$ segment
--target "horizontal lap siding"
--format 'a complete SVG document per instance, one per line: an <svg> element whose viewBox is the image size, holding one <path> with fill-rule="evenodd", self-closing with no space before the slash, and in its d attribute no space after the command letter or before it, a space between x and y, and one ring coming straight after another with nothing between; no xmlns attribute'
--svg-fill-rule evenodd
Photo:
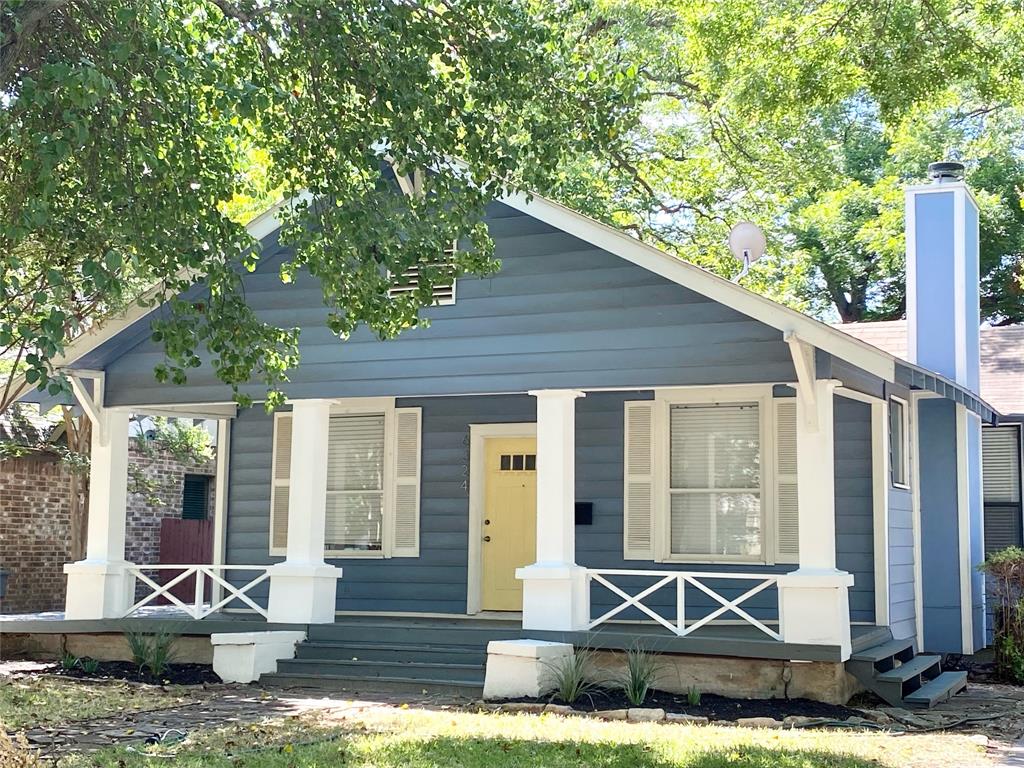
<svg viewBox="0 0 1024 768"><path fill-rule="evenodd" d="M300 329L301 364L285 387L289 397L410 396L518 391L548 387L639 387L794 380L790 354L779 332L623 260L498 204L489 219L502 269L494 277L458 279L456 304L424 311L432 326L405 332L395 340L381 342L363 327L342 343L325 326L326 313L317 282L304 275L284 286L276 275L286 254L278 245L268 244L259 271L243 278L247 300L263 321ZM109 345L93 354L97 364L107 355L107 399L114 405L217 401L230 399L230 393L218 384L208 363L190 372L186 386L160 385L151 372L163 358L160 346L145 339L126 352ZM263 389L254 385L245 390L259 398Z"/></svg>
<svg viewBox="0 0 1024 768"><path fill-rule="evenodd" d="M873 622L875 618L874 603L874 555L871 406L866 403L836 395L834 407L836 550L838 568L854 575L855 582L849 593L851 622Z"/></svg>
<svg viewBox="0 0 1024 768"><path fill-rule="evenodd" d="M894 637L898 639L913 637L916 633L916 617L914 552L912 510L912 496L909 491L890 487L888 511L889 517L888 530L889 534L890 624Z"/></svg>

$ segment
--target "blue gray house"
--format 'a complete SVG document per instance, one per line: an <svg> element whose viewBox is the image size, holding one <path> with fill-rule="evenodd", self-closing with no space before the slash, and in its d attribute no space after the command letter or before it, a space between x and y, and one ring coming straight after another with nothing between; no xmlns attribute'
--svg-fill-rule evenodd
<svg viewBox="0 0 1024 768"><path fill-rule="evenodd" d="M502 269L490 278L459 277L426 312L432 324L384 342L363 331L340 343L328 330L317 284L306 278L282 286L277 267L285 257L273 209L250 226L265 248L259 270L245 278L247 300L268 322L301 325L301 366L291 374L288 406L271 415L259 407L239 411L207 365L180 387L156 382L151 371L163 354L148 332L154 309L137 308L74 342L63 359L83 408L95 420L87 559L68 565L67 621L118 620L144 607L134 600L139 579L155 591L200 571L195 602L182 605L202 624L233 614L306 631L309 639L277 671L289 679L451 682L471 687L483 682L483 646L488 640L559 641L612 649L641 643L687 660L721 657L719 663L776 664L799 676L800 661L847 670L891 700L924 705L963 687L963 674L940 671L938 653L971 654L986 642L984 589L976 568L983 556L982 425L998 424L1001 415L979 395L978 216L971 193L961 181L943 176L907 191L908 343L897 355L794 311L541 197L513 196L491 205L486 216ZM218 419L221 446L216 561L163 580L154 565L123 560L128 415L135 412Z"/></svg>

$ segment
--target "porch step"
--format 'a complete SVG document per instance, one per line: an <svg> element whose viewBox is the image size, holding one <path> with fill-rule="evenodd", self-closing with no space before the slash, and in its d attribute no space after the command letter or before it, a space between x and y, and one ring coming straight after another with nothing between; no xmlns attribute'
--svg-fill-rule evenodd
<svg viewBox="0 0 1024 768"><path fill-rule="evenodd" d="M367 661L304 659L286 659L278 662L278 674L296 676L330 676L335 675L347 678L369 680L374 678L422 680L439 680L460 684L484 686L484 664L444 664L414 661Z"/></svg>
<svg viewBox="0 0 1024 768"><path fill-rule="evenodd" d="M918 655L913 639L896 640L891 639L870 647L861 649L853 653L846 664L847 670L866 688L874 692L891 705L909 708L928 708L953 696L966 686L966 673L956 672L941 672L941 656L926 654Z"/></svg>
<svg viewBox="0 0 1024 768"><path fill-rule="evenodd" d="M879 681L904 683L911 680L915 677L926 676L930 679L938 676L941 672L941 657L934 655L920 655L887 671L878 673L876 677Z"/></svg>
<svg viewBox="0 0 1024 768"><path fill-rule="evenodd" d="M308 687L370 693L376 692L439 693L480 697L484 681L487 643L492 640L520 638L521 630L518 621L462 620L418 618L339 617L335 624L309 625L307 640L297 645L296 658L279 661L277 673L262 676L261 683L285 687Z"/></svg>
<svg viewBox="0 0 1024 768"><path fill-rule="evenodd" d="M440 646L457 645L477 647L486 647L487 641L499 639L515 639L520 637L521 630L518 625L502 621L475 623L460 626L455 622L421 622L411 623L389 622L372 623L359 621L339 623L332 624L310 625L308 635L309 642L366 643L376 643L385 640L389 643L404 645L429 645Z"/></svg>
<svg viewBox="0 0 1024 768"><path fill-rule="evenodd" d="M966 688L967 682L967 672L961 671L948 671L942 673L905 698L904 702L918 707L929 708L950 698Z"/></svg>
<svg viewBox="0 0 1024 768"><path fill-rule="evenodd" d="M426 662L483 665L486 660L486 647L460 646L440 646L360 643L306 642L298 646L297 659L337 660L344 661L392 661L396 659L414 659Z"/></svg>
<svg viewBox="0 0 1024 768"><path fill-rule="evenodd" d="M314 677L276 673L264 675L260 678L260 683L282 688L292 689L297 688L350 693L354 695L387 693L424 694L451 696L459 696L471 699L479 699L482 694L482 684L460 684L445 680L418 679L395 677L379 677L370 679L337 675L321 675Z"/></svg>

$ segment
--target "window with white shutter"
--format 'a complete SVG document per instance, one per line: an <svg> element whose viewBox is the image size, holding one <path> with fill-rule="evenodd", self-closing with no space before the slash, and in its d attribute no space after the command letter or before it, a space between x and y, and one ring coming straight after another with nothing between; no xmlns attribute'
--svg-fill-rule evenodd
<svg viewBox="0 0 1024 768"><path fill-rule="evenodd" d="M624 482L624 560L650 560L654 559L653 538L654 512L654 429L655 405L654 401L638 401L625 403Z"/></svg>
<svg viewBox="0 0 1024 768"><path fill-rule="evenodd" d="M419 408L396 408L392 406L381 410L362 410L358 407L346 407L330 417L328 436L325 531L325 557L414 557L419 555L421 417ZM271 501L271 555L286 554L291 444L302 436L292 436L292 418L288 413L275 416Z"/></svg>
<svg viewBox="0 0 1024 768"><path fill-rule="evenodd" d="M1016 425L995 426L982 429L982 446L985 548L986 554L1010 547L1024 545L1024 532L1022 528L1021 441L1020 427Z"/></svg>
<svg viewBox="0 0 1024 768"><path fill-rule="evenodd" d="M393 298L415 292L419 287L422 270L430 269L437 273L433 287L432 294L434 305L450 305L455 303L455 292L456 282L453 265L455 254L457 250L457 243L453 241L445 248L440 259L434 258L423 261L406 269L389 289L389 296Z"/></svg>
<svg viewBox="0 0 1024 768"><path fill-rule="evenodd" d="M798 563L799 545L798 490L796 420L796 398L779 398L774 401L775 413L775 479L776 563Z"/></svg>
<svg viewBox="0 0 1024 768"><path fill-rule="evenodd" d="M753 385L726 389L688 388L658 390L654 400L625 402L623 558L661 562L704 562L799 563L798 490L795 398L773 398L771 386Z"/></svg>
<svg viewBox="0 0 1024 768"><path fill-rule="evenodd" d="M762 510L760 416L758 403L673 405L670 409L669 515L670 555L675 557L690 555L757 560L763 558L764 523Z"/></svg>

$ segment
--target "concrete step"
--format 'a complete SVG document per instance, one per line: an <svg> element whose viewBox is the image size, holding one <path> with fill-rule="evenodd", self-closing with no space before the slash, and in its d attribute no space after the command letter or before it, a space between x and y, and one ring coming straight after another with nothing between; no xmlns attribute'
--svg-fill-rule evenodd
<svg viewBox="0 0 1024 768"><path fill-rule="evenodd" d="M967 677L967 672L959 671L960 672L947 671L943 672L920 688L904 697L903 702L907 707L922 708L929 708L954 696L966 687Z"/></svg>
<svg viewBox="0 0 1024 768"><path fill-rule="evenodd" d="M261 684L277 687L343 692L352 697L384 693L427 694L464 697L471 700L478 700L482 695L483 685L474 683L456 683L443 679L435 679L409 678L397 676L366 678L336 674L328 675L320 674L311 676L298 674L279 673L263 675L260 680Z"/></svg>
<svg viewBox="0 0 1024 768"><path fill-rule="evenodd" d="M297 658L302 659L364 661L409 661L448 664L470 664L483 665L486 661L486 647L385 644L350 642L304 642L297 647Z"/></svg>
<svg viewBox="0 0 1024 768"><path fill-rule="evenodd" d="M286 659L278 662L278 674L284 675L313 676L336 676L368 680L376 678L392 678L432 680L448 682L463 685L483 685L485 667L481 664L449 664L391 661L367 661L300 659Z"/></svg>

